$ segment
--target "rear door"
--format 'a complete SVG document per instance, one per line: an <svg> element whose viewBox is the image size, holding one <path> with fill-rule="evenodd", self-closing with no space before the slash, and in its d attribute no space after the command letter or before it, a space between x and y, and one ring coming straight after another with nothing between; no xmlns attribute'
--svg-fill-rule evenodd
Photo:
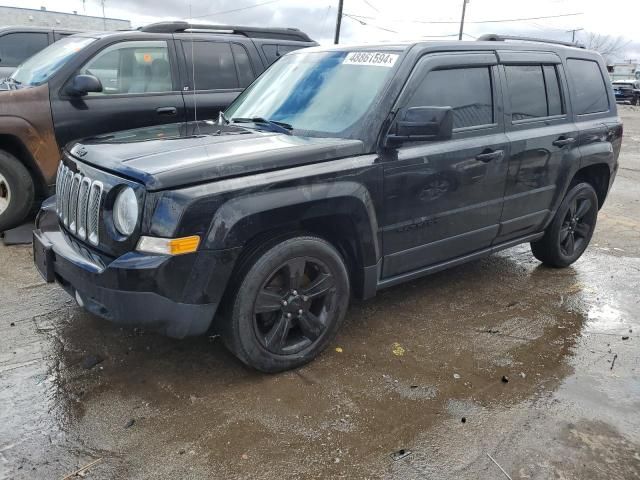
<svg viewBox="0 0 640 480"><path fill-rule="evenodd" d="M198 120L217 119L219 112L225 110L236 97L256 78L257 72L261 71L260 67L255 65L251 59L247 48L243 43L225 40L214 40L197 37L193 39L181 39L180 53L184 61L185 68L181 77L183 95L186 108L186 114L189 121Z"/></svg>
<svg viewBox="0 0 640 480"><path fill-rule="evenodd" d="M400 147L384 163L383 278L438 264L489 247L498 233L509 154L501 110L501 91L496 55L492 52L441 55L433 54L424 57L418 62L405 87L396 108L423 106L450 106L454 112L454 131L452 140L429 142L407 142Z"/></svg>
<svg viewBox="0 0 640 480"><path fill-rule="evenodd" d="M537 232L544 226L558 200L562 196L569 172L574 171L579 158L577 127L573 121L567 95L567 83L560 58L555 53L506 51L498 53L501 63L501 71L504 81L505 124L511 148L503 211L500 223L500 229L496 244Z"/></svg>
<svg viewBox="0 0 640 480"><path fill-rule="evenodd" d="M172 40L148 40L122 41L107 46L95 54L76 72L67 79L67 83L59 91L51 92L54 123L59 146L78 138L114 131L185 121L185 111L176 66L176 57ZM80 97L70 96L65 92L65 86L72 81L75 74L89 74L100 78L104 91Z"/></svg>

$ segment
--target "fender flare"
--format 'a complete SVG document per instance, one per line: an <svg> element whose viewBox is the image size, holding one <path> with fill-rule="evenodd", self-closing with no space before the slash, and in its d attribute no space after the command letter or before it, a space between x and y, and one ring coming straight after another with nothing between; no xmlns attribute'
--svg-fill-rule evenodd
<svg viewBox="0 0 640 480"><path fill-rule="evenodd" d="M349 218L356 232L359 259L363 267L375 265L380 257L380 249L378 237L378 224L374 206L370 195L364 184L348 181L335 182L298 186L258 192L231 199L222 205L216 212L205 237L204 247L208 249L226 249L242 246L261 233L283 227L289 227L293 223L311 221L315 219L339 216Z"/></svg>

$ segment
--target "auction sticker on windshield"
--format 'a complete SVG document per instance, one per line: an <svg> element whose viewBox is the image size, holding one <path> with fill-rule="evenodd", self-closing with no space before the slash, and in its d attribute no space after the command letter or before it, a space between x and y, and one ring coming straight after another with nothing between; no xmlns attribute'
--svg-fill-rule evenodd
<svg viewBox="0 0 640 480"><path fill-rule="evenodd" d="M390 53L380 52L349 52L342 63L348 65L359 65L378 66L391 68L395 63L399 55Z"/></svg>

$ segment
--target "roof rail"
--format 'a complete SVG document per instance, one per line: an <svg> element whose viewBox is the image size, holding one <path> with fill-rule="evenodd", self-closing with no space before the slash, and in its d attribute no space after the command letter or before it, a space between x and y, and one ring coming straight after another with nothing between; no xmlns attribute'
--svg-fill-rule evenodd
<svg viewBox="0 0 640 480"><path fill-rule="evenodd" d="M516 36L509 35L491 34L485 34L478 37L477 41L500 41L513 40L533 42L555 44L585 49L586 48L583 44L576 42L568 42L556 40L548 39L544 39L532 37Z"/></svg>
<svg viewBox="0 0 640 480"><path fill-rule="evenodd" d="M230 33L243 35L247 37L258 38L264 38L284 40L294 40L306 42L313 42L313 40L305 33L295 28L269 28L245 26L225 25L199 24L190 23L185 21L170 21L153 23L139 28L141 32L163 33L199 32L220 33Z"/></svg>

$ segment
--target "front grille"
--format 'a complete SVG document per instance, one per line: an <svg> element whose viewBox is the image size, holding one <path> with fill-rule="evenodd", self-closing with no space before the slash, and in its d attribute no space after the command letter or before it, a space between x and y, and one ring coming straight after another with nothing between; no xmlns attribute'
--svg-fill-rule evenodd
<svg viewBox="0 0 640 480"><path fill-rule="evenodd" d="M94 245L98 245L99 239L100 207L104 188L102 183L91 179L79 173L75 173L61 162L57 173L56 188L57 202L56 206L58 217L63 224L71 233L76 235L83 240L87 240Z"/></svg>

